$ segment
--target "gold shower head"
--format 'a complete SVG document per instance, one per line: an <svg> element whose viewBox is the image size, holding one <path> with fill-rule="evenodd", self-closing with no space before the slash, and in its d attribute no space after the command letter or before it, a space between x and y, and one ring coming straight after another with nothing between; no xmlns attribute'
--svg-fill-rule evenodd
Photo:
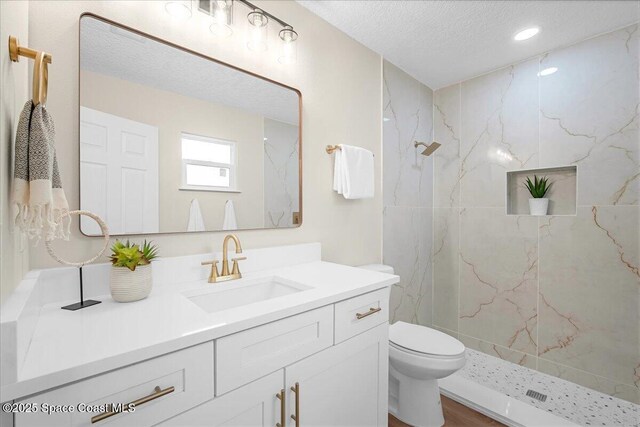
<svg viewBox="0 0 640 427"><path fill-rule="evenodd" d="M430 156L435 150L441 146L441 144L434 141L429 145L426 145L428 144L422 142L414 141L414 145L417 149L418 146L424 146L426 150L423 150L421 154L426 156Z"/></svg>

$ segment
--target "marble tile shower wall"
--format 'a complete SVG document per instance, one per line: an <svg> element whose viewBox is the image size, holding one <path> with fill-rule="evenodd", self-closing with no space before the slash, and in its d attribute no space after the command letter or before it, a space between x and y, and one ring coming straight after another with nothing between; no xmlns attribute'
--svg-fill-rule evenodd
<svg viewBox="0 0 640 427"><path fill-rule="evenodd" d="M637 26L631 26L434 92L434 136L443 145L434 155L433 326L460 338L468 347L640 404L640 143L638 130L639 112L639 51ZM506 170L578 165L577 215L537 217L505 215ZM550 67L558 67L557 73L538 78L538 71Z"/></svg>
<svg viewBox="0 0 640 427"><path fill-rule="evenodd" d="M285 228L294 226L293 213L299 211L299 127L297 126L270 119L264 119L264 128L264 226L268 228Z"/></svg>
<svg viewBox="0 0 640 427"><path fill-rule="evenodd" d="M414 146L414 139L430 143L433 135L433 91L396 67L385 61L383 67L384 84L383 161L383 262L394 267L396 274L400 275L402 281L391 289L390 320L394 322L399 320L422 324L431 324L432 292L432 260L431 256L433 201L433 157L423 157Z"/></svg>

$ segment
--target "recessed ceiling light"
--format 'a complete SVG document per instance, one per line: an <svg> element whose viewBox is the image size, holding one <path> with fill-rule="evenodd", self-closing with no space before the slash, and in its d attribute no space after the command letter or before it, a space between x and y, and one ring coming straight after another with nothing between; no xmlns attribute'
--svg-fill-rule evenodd
<svg viewBox="0 0 640 427"><path fill-rule="evenodd" d="M531 27L533 28L528 28L519 32L514 36L514 40L519 41L527 40L528 39L534 36L540 32L539 28L535 27Z"/></svg>
<svg viewBox="0 0 640 427"><path fill-rule="evenodd" d="M385 117L384 116L383 121L386 122L390 121L390 118Z"/></svg>
<svg viewBox="0 0 640 427"><path fill-rule="evenodd" d="M558 68L556 67L551 67L541 70L538 74L538 76L547 76L553 74L558 71Z"/></svg>

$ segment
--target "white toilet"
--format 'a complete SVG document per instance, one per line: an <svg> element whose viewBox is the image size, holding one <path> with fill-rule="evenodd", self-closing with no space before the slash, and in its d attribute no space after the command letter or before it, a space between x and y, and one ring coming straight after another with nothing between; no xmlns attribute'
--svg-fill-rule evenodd
<svg viewBox="0 0 640 427"><path fill-rule="evenodd" d="M389 372L389 412L400 420L413 426L426 427L441 427L444 423L438 383L438 379L447 377L463 367L466 361L465 354L465 346L455 338L431 328L397 321L389 328L389 357L390 361Z"/></svg>
<svg viewBox="0 0 640 427"><path fill-rule="evenodd" d="M438 379L449 376L463 367L466 361L465 354L465 346L458 340L446 334L427 327L398 321L389 327L389 361L389 412L403 422L418 427L441 427L444 423L438 383ZM393 267L381 265L369 265L362 268L393 274Z"/></svg>

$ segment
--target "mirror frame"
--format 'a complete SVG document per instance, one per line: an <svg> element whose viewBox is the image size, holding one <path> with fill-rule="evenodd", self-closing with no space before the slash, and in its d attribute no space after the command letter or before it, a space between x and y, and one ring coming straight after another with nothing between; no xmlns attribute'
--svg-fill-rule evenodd
<svg viewBox="0 0 640 427"><path fill-rule="evenodd" d="M81 70L80 66L81 32L80 20L85 17L97 19L107 24L117 26L149 39L183 51L206 60L211 61L292 91L298 95L298 153L298 165L299 219L298 223L286 228L265 227L259 228L239 228L235 230L211 230L188 232L190 231L171 231L154 233L128 234L115 234L111 236L145 236L162 235L230 232L239 232L257 230L283 230L299 228L303 223L303 179L302 150L302 94L300 90L269 78L241 68L172 42L90 12L85 12L80 15L78 22L78 109L77 117L78 122L78 172L81 166L80 155L81 146L80 141L81 124L80 119L81 93ZM85 234L79 220L78 227L83 236L100 238L102 235L91 235ZM78 192L78 205L81 210L81 191ZM78 179L78 190L80 186L80 173Z"/></svg>

